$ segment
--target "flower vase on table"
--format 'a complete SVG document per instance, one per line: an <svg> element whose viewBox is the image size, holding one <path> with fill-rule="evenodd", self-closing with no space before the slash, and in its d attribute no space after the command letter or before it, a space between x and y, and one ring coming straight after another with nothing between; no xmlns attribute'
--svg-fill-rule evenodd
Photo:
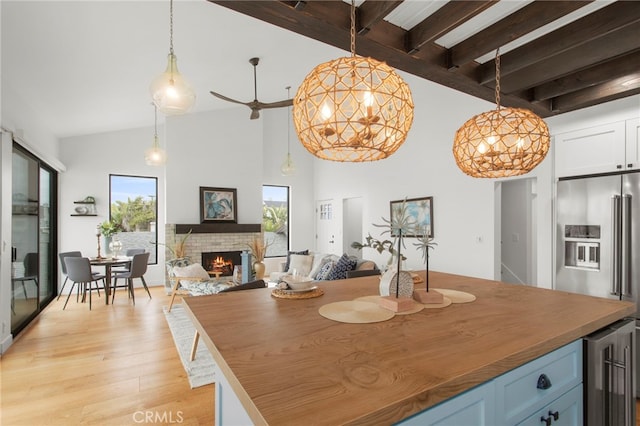
<svg viewBox="0 0 640 426"><path fill-rule="evenodd" d="M123 243L115 236L114 236L111 243L109 244L109 248L111 252L113 257L116 258L120 255L121 252L123 247Z"/></svg>
<svg viewBox="0 0 640 426"><path fill-rule="evenodd" d="M253 267L255 274L255 279L257 280L264 279L265 269L266 268L264 262L260 261L256 261L255 263L254 261Z"/></svg>

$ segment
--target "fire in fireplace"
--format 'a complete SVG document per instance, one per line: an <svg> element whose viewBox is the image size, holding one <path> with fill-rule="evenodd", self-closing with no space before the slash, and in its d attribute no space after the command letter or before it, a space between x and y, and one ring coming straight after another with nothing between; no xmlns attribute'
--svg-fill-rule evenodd
<svg viewBox="0 0 640 426"><path fill-rule="evenodd" d="M241 251L223 251L221 252L202 252L202 265L210 275L221 276L233 276L234 266L241 265Z"/></svg>

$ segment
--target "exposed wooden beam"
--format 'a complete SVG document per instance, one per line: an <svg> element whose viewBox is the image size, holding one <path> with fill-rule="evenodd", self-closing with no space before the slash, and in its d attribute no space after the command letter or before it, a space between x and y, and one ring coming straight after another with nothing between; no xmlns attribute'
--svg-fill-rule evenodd
<svg viewBox="0 0 640 426"><path fill-rule="evenodd" d="M526 44L501 56L501 75L505 76L532 64L581 45L630 24L640 20L640 5L632 1L619 1L603 8ZM495 63L491 61L484 64L479 68L480 84L485 84L495 80Z"/></svg>
<svg viewBox="0 0 640 426"><path fill-rule="evenodd" d="M436 39L460 25L488 8L497 2L497 0L486 0L484 1L453 1L447 3L409 31L407 39L407 49L409 54L412 54L419 50L423 45Z"/></svg>
<svg viewBox="0 0 640 426"><path fill-rule="evenodd" d="M373 26L382 21L385 16L386 16L402 3L402 0L388 1L375 1L367 0L358 7L358 18L359 24L358 33L362 35L370 31Z"/></svg>
<svg viewBox="0 0 640 426"><path fill-rule="evenodd" d="M454 46L450 50L451 66L456 67L473 60L530 32L571 12L591 2L592 1L554 1L551 6L549 2L537 0L518 10L510 15Z"/></svg>
<svg viewBox="0 0 640 426"><path fill-rule="evenodd" d="M557 97L552 100L552 107L555 112L566 112L629 96L640 93L640 71L634 77L630 76L624 77L595 86Z"/></svg>
<svg viewBox="0 0 640 426"><path fill-rule="evenodd" d="M359 36L355 44L358 55L373 57L387 62L390 66L488 101L494 102L494 90L477 84L475 80L475 70L478 64L471 64L452 74L444 66L446 49L429 43L428 49L423 49L416 55L406 55L404 37L397 37L398 33L406 35L406 31L382 21L364 36ZM211 2L297 33L334 46L349 51L350 5L342 1L309 1L303 11L296 11L288 2L274 1L249 1L207 0ZM537 114L544 117L550 115L551 111L542 104L532 105L528 100L506 94L501 97L502 105L532 109ZM387 32L379 29L386 25L396 29Z"/></svg>
<svg viewBox="0 0 640 426"><path fill-rule="evenodd" d="M630 54L618 57L589 68L549 82L533 88L533 102L549 99L590 87L604 83L610 80L632 75L640 69L640 50Z"/></svg>
<svg viewBox="0 0 640 426"><path fill-rule="evenodd" d="M511 93L529 88L570 74L576 70L580 70L640 48L640 22L636 22L606 35L559 54L501 78L501 86L503 93Z"/></svg>

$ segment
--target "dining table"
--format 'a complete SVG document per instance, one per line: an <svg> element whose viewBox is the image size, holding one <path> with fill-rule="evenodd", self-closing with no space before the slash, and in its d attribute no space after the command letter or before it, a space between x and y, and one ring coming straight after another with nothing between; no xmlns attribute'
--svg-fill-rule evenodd
<svg viewBox="0 0 640 426"><path fill-rule="evenodd" d="M126 265L130 263L132 258L125 256L121 256L119 257L96 257L90 258L90 264L93 266L101 266L105 268L105 292L106 296L105 300L105 304L109 305L109 299L111 288L111 283L112 267L115 266Z"/></svg>

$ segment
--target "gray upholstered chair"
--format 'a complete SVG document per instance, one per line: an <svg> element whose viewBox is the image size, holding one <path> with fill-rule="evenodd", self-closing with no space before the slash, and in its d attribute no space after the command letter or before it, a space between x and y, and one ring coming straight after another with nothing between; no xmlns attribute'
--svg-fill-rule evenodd
<svg viewBox="0 0 640 426"><path fill-rule="evenodd" d="M59 257L61 265L61 270L65 277L63 284L58 295L57 299L58 301L69 278L67 272L66 264L65 262L65 258L70 257L82 257L81 251L71 251L67 252L59 253Z"/></svg>
<svg viewBox="0 0 640 426"><path fill-rule="evenodd" d="M105 278L104 275L99 275L92 273L90 261L88 258L82 257L66 257L64 261L66 265L67 276L73 283L72 287L66 299L63 310L66 308L69 298L74 288L77 284L82 286L82 301L85 302L87 291L89 295L89 308L91 311L92 303L92 291L97 290L99 291L99 282ZM95 281L95 287L92 285Z"/></svg>
<svg viewBox="0 0 640 426"><path fill-rule="evenodd" d="M116 288L127 288L129 292L129 295L135 306L135 297L134 292L133 279L140 278L146 291L151 299L151 295L143 275L147 272L148 259L151 253L146 252L134 254L129 271L115 272L112 277L113 278L112 293L112 303L115 298ZM117 285L117 280L121 278L126 279L126 285L120 286Z"/></svg>
<svg viewBox="0 0 640 426"><path fill-rule="evenodd" d="M130 248L125 251L124 255L127 257L133 257L134 255L144 253L146 250L143 248ZM112 267L112 271L113 273L118 272L122 272L129 271L131 264L131 262L129 262L125 264L120 266L116 266Z"/></svg>
<svg viewBox="0 0 640 426"><path fill-rule="evenodd" d="M15 312L15 305L14 296L16 283L21 283L25 300L28 298L25 282L30 281L34 281L36 288L36 299L39 293L38 268L38 253L27 253L23 259L24 273L23 277L16 277L12 278L12 295L11 304L12 312Z"/></svg>

